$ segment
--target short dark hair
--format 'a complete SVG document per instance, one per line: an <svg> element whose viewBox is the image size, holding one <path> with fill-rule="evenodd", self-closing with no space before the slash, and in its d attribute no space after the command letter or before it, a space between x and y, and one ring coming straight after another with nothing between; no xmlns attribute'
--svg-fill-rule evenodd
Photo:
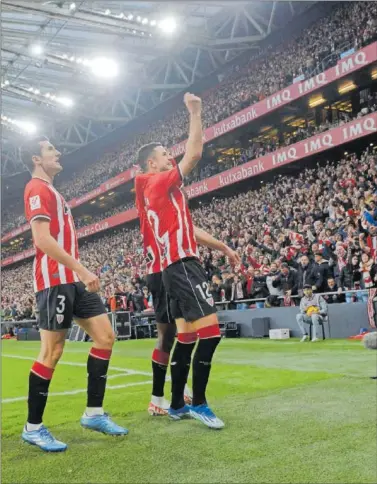
<svg viewBox="0 0 377 484"><path fill-rule="evenodd" d="M137 156L137 162L140 167L145 171L147 168L147 164L146 166L147 161L151 156L155 148L163 145L159 142L152 142L142 146L138 151Z"/></svg>
<svg viewBox="0 0 377 484"><path fill-rule="evenodd" d="M28 140L25 144L21 146L20 151L21 159L26 168L31 172L33 171L35 166L33 160L32 161L33 156L40 156L41 152L41 148L40 143L44 141L49 141L47 137L43 136L39 136L30 140Z"/></svg>

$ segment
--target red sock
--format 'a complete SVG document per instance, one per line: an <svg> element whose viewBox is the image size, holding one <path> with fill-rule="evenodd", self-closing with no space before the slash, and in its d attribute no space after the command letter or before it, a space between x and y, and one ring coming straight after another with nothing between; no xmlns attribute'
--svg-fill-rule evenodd
<svg viewBox="0 0 377 484"><path fill-rule="evenodd" d="M206 339L219 337L221 336L219 324L215 324L213 325L201 328L198 331L198 335L199 339Z"/></svg>
<svg viewBox="0 0 377 484"><path fill-rule="evenodd" d="M191 332L193 333L178 333L178 334L177 338L180 343L186 344L190 344L195 343L198 337L196 332Z"/></svg>

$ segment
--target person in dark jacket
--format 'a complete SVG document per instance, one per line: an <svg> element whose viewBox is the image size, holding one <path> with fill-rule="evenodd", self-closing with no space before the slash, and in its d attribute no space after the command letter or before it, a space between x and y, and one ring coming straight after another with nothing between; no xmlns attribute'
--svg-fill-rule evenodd
<svg viewBox="0 0 377 484"><path fill-rule="evenodd" d="M326 292L337 292L337 294L335 294L327 295L323 296L327 304L340 303L344 303L345 301L345 295L340 292L335 280L333 277L329 277L327 281L327 285Z"/></svg>
<svg viewBox="0 0 377 484"><path fill-rule="evenodd" d="M294 264L294 266L297 270L298 291L301 296L302 294L303 288L305 284L310 284L312 287L314 284L314 276L313 278L314 264L313 260L312 262L306 254L300 257L300 261L298 264Z"/></svg>
<svg viewBox="0 0 377 484"><path fill-rule="evenodd" d="M347 293L347 291L354 289L360 289L362 277L360 269L359 260L358 256L353 255L350 260L348 264L342 268L339 280L339 287L342 291L346 291L346 302L348 303L352 302L355 298L352 293Z"/></svg>
<svg viewBox="0 0 377 484"><path fill-rule="evenodd" d="M215 274L212 278L212 282L210 287L211 293L213 297L215 303L220 302L221 302L222 298L221 281L221 279L216 275Z"/></svg>
<svg viewBox="0 0 377 484"><path fill-rule="evenodd" d="M328 263L328 261L324 259L321 252L315 252L315 264L313 272L313 283L312 290L318 293L322 293L326 291L328 278L333 275Z"/></svg>
<svg viewBox="0 0 377 484"><path fill-rule="evenodd" d="M136 284L131 296L134 309L134 312L139 313L141 313L144 309L144 296L142 291L140 288L139 284Z"/></svg>
<svg viewBox="0 0 377 484"><path fill-rule="evenodd" d="M298 286L297 271L293 269L290 269L287 263L283 263L281 266L281 270L279 275L275 279L272 283L273 287L279 288L283 291L284 295L288 296L297 295L298 290Z"/></svg>

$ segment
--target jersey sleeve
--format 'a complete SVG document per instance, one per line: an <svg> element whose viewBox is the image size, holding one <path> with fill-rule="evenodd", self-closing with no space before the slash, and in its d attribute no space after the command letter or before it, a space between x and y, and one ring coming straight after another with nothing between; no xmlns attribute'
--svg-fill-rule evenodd
<svg viewBox="0 0 377 484"><path fill-rule="evenodd" d="M24 199L25 209L25 216L30 225L32 221L38 219L42 219L51 220L53 212L53 201L51 192L47 186L38 184L30 187L25 191Z"/></svg>

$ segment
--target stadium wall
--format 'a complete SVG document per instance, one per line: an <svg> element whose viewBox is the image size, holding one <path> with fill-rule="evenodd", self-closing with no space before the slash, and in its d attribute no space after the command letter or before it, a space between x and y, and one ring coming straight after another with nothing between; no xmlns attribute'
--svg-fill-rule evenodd
<svg viewBox="0 0 377 484"><path fill-rule="evenodd" d="M252 328L252 320L256 318L270 318L270 329L290 329L290 335L294 337L300 337L301 335L296 320L296 316L299 312L299 307L280 307L278 308L268 308L248 310L233 310L219 311L219 318L221 322L235 322L240 324L241 333L241 337L251 337L253 333ZM324 324L326 338L346 338L358 334L362 328L369 328L368 316L366 303L353 303L351 304L344 303L340 304L332 304L328 305L328 322ZM320 332L319 337L323 334Z"/></svg>

